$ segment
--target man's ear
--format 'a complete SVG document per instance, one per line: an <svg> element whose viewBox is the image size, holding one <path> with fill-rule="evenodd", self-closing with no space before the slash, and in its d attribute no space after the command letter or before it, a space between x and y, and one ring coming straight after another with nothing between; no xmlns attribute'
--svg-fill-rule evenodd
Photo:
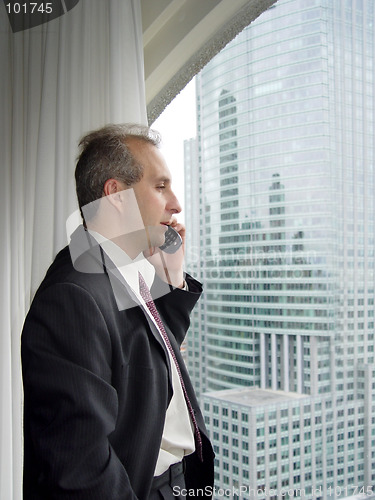
<svg viewBox="0 0 375 500"><path fill-rule="evenodd" d="M103 196L107 197L108 202L117 207L120 207L123 202L123 200L121 192L126 188L123 183L115 179L110 178L106 181L103 188Z"/></svg>

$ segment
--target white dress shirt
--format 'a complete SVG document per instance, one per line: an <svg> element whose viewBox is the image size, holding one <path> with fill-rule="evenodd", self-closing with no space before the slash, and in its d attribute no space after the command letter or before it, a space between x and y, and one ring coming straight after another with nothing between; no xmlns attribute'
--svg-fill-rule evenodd
<svg viewBox="0 0 375 500"><path fill-rule="evenodd" d="M174 360L167 347L172 374L172 378L173 394L169 405L167 409L160 450L156 465L154 476L160 475L168 469L172 464L180 462L184 456L193 453L195 449L194 432L193 427ZM136 296L146 313L155 325L164 343L165 343L158 326L140 294L138 273L141 273L148 287L151 288L155 276L155 272L154 268L141 253L133 260L117 245L113 242L104 238L102 235L90 230L90 234L95 238L112 261Z"/></svg>

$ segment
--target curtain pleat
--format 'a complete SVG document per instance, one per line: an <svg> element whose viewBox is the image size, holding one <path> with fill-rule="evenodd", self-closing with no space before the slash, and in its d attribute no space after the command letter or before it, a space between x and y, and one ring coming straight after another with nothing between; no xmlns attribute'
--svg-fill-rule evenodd
<svg viewBox="0 0 375 500"><path fill-rule="evenodd" d="M67 243L66 220L77 209L74 184L74 171L78 140L85 132L109 123L122 122L147 123L144 89L142 29L139 0L81 0L73 9L61 17L43 25L12 34L5 9L0 7L0 70L0 113L2 124L0 138L1 164L0 197L1 202L0 227L2 242L0 249L1 288L0 293L0 498L6 500L20 500L22 496L22 385L20 355L20 338L23 322L33 295L56 253Z"/></svg>

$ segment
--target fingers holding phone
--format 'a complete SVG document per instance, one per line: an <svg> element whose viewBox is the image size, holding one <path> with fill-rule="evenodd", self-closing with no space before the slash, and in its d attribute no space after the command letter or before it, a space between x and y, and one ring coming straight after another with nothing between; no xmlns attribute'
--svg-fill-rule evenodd
<svg viewBox="0 0 375 500"><path fill-rule="evenodd" d="M184 250L185 226L173 218L165 234L165 242L158 248L154 248L144 253L145 256L154 267L158 275L165 281L175 287L182 287L184 284L184 274L183 270Z"/></svg>

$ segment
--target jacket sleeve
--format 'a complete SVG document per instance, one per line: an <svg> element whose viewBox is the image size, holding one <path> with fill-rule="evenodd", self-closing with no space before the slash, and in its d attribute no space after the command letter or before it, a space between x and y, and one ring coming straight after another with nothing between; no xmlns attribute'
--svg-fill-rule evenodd
<svg viewBox="0 0 375 500"><path fill-rule="evenodd" d="M37 295L26 319L22 336L22 359L25 402L25 463L39 472L37 481L42 484L48 498L59 500L102 500L107 498L133 500L137 498L132 490L126 470L109 443L108 437L115 428L118 408L117 394L111 383L111 368L112 344L105 320L93 298L82 288L73 284L60 284L49 287ZM33 461L39 464L36 470Z"/></svg>
<svg viewBox="0 0 375 500"><path fill-rule="evenodd" d="M202 292L202 284L186 273L185 277L188 287L187 291L177 288L169 287L171 292L167 293L155 300L155 303L161 316L175 337L179 346L183 342L190 324L190 315L193 309L200 297ZM161 280L157 276L154 281Z"/></svg>

